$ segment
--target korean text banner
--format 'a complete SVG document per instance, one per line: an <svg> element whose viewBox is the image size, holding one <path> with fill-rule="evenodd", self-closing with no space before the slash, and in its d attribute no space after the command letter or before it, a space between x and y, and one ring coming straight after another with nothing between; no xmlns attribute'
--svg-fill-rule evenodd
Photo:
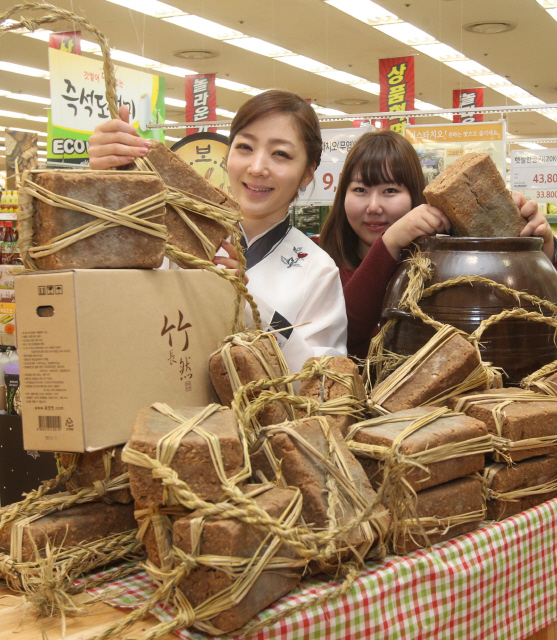
<svg viewBox="0 0 557 640"><path fill-rule="evenodd" d="M483 107L483 88L476 88L474 89L463 89L453 90L453 108L466 108ZM453 123L464 123L483 122L483 114L479 113L462 116L457 114L453 114Z"/></svg>
<svg viewBox="0 0 557 640"><path fill-rule="evenodd" d="M379 59L380 100L380 112L386 112L407 111L414 110L415 87L414 72L414 56L408 56L399 58ZM384 119L381 128L393 130L402 135L404 126L408 121L404 118L395 118ZM413 122L414 118L409 120Z"/></svg>
<svg viewBox="0 0 557 640"><path fill-rule="evenodd" d="M469 152L488 153L497 166L501 174L505 177L506 167L505 140L505 122L500 121L481 123L459 124L424 125L406 126L403 135L411 142L419 156L425 179L426 185L455 160Z"/></svg>
<svg viewBox="0 0 557 640"><path fill-rule="evenodd" d="M51 102L51 119L48 130L47 159L59 162L81 163L88 159L88 140L95 127L110 118L105 93L105 83L102 62L50 48L49 53ZM123 67L116 67L118 106L127 105L130 113L129 121L143 138L152 138L164 140L164 129L147 129L147 125L165 122L165 82L163 78Z"/></svg>
<svg viewBox="0 0 557 640"><path fill-rule="evenodd" d="M215 74L203 74L195 75L185 76L186 122L195 122L212 121L216 120L216 97ZM216 132L216 127L210 127L206 125L201 125L198 127L191 127L186 129L186 135L194 134L204 132Z"/></svg>
<svg viewBox="0 0 557 640"><path fill-rule="evenodd" d="M294 204L303 206L309 204L332 204L335 196L346 157L358 138L365 132L370 131L370 127L362 127L358 128L321 129L322 141L322 155L320 164L314 175L314 179L307 188L300 193Z"/></svg>

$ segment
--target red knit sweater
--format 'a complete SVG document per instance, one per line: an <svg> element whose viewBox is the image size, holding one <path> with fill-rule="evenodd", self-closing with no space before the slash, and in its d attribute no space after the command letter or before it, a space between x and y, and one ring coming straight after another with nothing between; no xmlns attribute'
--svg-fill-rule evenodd
<svg viewBox="0 0 557 640"><path fill-rule="evenodd" d="M348 322L348 330L347 345L348 353L359 358L366 358L371 338L376 332L380 319L382 303L388 285L399 263L390 254L380 237L373 244L359 267L354 272L344 267L339 268L345 299ZM318 237L311 237L313 241L319 244Z"/></svg>

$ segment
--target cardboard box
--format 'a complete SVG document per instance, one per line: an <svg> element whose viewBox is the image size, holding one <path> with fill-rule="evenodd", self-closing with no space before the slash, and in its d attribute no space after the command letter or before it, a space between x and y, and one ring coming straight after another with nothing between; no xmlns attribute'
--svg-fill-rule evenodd
<svg viewBox="0 0 557 640"><path fill-rule="evenodd" d="M235 293L232 285L211 273L198 270L105 270L99 269L25 273L15 277L24 441L26 449L76 452L89 451L124 443L129 439L133 422L139 410L155 402L186 406L204 406L217 401L208 374L208 357L230 331L233 318Z"/></svg>

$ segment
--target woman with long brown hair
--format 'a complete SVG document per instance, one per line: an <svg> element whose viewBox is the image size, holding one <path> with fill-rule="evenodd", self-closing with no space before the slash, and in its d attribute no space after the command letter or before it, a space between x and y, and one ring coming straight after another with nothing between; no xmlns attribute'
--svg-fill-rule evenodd
<svg viewBox="0 0 557 640"><path fill-rule="evenodd" d="M418 156L411 144L399 134L387 130L365 133L359 138L347 157L333 205L319 239L319 245L332 257L339 268L345 297L348 321L348 354L362 358L366 357L371 337L377 330L385 291L397 267L403 249L421 235L450 232L450 222L441 211L427 204L423 195L425 183ZM538 235L544 237L544 252L553 260L554 244L551 229L533 201L527 203L521 193L513 196L522 213L529 221L521 236Z"/></svg>

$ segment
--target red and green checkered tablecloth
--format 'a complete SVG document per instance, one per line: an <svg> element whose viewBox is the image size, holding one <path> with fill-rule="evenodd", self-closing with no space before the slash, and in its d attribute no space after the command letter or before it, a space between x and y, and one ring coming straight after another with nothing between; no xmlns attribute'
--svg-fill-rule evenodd
<svg viewBox="0 0 557 640"><path fill-rule="evenodd" d="M258 640L298 640L302 639L353 640L362 638L377 640L517 640L525 638L557 620L557 498L499 523L491 523L474 532L402 557L391 556L379 564L370 563L345 596L331 601L320 607L313 607L285 618L251 638ZM120 607L138 607L154 590L154 585L143 571L123 580L89 591L94 594L104 594L106 603ZM261 620L283 608L331 590L340 583L310 579L302 582L302 586L261 613L256 619ZM183 639L207 640L204 634L184 630L176 634ZM171 618L171 611L162 607L153 613L161 620Z"/></svg>

